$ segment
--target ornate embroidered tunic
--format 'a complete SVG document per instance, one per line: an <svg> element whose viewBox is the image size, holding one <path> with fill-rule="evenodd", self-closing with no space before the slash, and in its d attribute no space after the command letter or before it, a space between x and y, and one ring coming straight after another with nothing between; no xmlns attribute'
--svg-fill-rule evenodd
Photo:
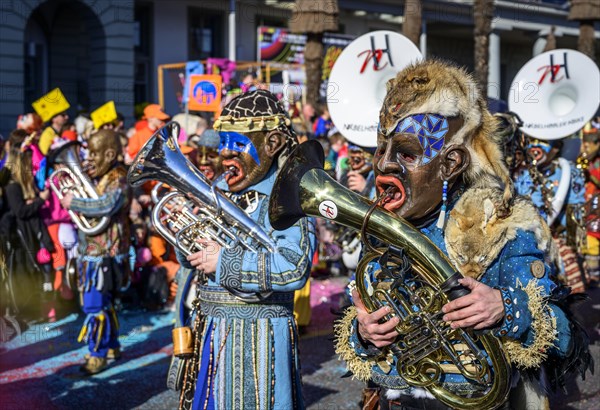
<svg viewBox="0 0 600 410"><path fill-rule="evenodd" d="M546 255L538 247L534 232L517 229L515 238L507 242L478 281L501 291L505 312L504 320L493 331L494 335L500 338L505 352L508 356L511 363L519 369L538 368L549 354L565 357L570 347L570 332L569 323L563 311L547 299L556 286L549 276L553 270L546 262ZM336 350L357 378L366 380L370 379L381 386L392 389L399 389L410 394L414 389L397 373L395 357L387 372L376 364L381 351L373 346L368 347L359 339L357 332L356 311L352 306L336 328ZM460 374L446 374L442 381L446 388L459 394L472 393L476 391L472 384ZM443 253L447 255L445 232L436 227L436 220L420 229ZM376 272L379 268L378 263L371 263L369 272Z"/></svg>
<svg viewBox="0 0 600 410"><path fill-rule="evenodd" d="M575 165L571 164L570 170L571 174L569 183L570 185L563 207L555 220L563 226L566 226L566 213L565 211L566 205L577 205L585 203L585 180L581 170L577 169ZM542 210L544 203L544 199L540 188L534 186L528 170L521 170L515 177L515 190L517 194L530 197L535 206L538 207L545 219L547 216ZM546 170L542 171L544 176L552 187L553 194L556 195L562 174L562 170L557 159Z"/></svg>
<svg viewBox="0 0 600 410"><path fill-rule="evenodd" d="M284 231L276 231L270 225L267 213L269 198L275 178L275 166L263 181L241 193L233 195L233 201L247 202L246 211L276 242L278 249L276 253L261 252L257 254L245 251L240 247L230 250L221 249L216 273L199 290L200 313L205 317L201 333L201 349L199 353L198 376L193 403L193 409L215 408L220 409L295 409L304 407L302 396L297 341L297 331L293 316L293 301L294 291L303 287L309 275L315 244L313 222L306 217ZM270 296L258 302L245 302L232 295L223 287L244 292L273 292ZM190 267L184 257L178 256L183 265Z"/></svg>

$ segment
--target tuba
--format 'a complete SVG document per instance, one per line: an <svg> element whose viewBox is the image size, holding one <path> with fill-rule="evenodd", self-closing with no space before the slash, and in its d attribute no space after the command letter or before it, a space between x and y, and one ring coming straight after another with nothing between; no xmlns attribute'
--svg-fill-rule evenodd
<svg viewBox="0 0 600 410"><path fill-rule="evenodd" d="M341 225L361 230L365 239L367 234L388 244L387 248L372 249L363 256L356 269L356 288L367 310L371 312L388 305L392 311L385 319L398 316L400 321L395 329L400 333L395 342L383 351L383 359L377 362L385 373L389 368L389 355L395 356L398 374L411 386L424 388L447 406L463 409L494 409L506 400L510 386L510 366L496 337L486 333L476 334L469 330L453 329L442 320L441 308L444 304L468 293L457 281L463 276L455 270L445 255L425 236L406 221L365 198L343 187L322 170L323 152L319 142L309 140L295 150L277 176L269 206L269 215L272 226L278 230L287 228L300 218L306 216L325 217ZM450 373L462 374L479 392L468 396L453 392L444 387L444 376ZM381 269L373 273L371 261L379 262ZM410 275L410 281L405 281L406 275Z"/></svg>
<svg viewBox="0 0 600 410"><path fill-rule="evenodd" d="M154 179L176 190L163 196L153 210L153 224L164 238L188 256L201 248L197 241L202 238L215 241L223 248L230 249L238 246L252 252L276 252L276 244L263 229L215 186L224 178L225 174L211 184L207 179L181 152L178 146L179 125L175 122L170 122L157 131L142 148L130 166L127 177L129 184L135 187ZM234 295L247 300L252 300L255 294L241 292L229 289ZM165 219L160 218L161 213L166 215Z"/></svg>
<svg viewBox="0 0 600 410"><path fill-rule="evenodd" d="M52 173L49 178L51 188L60 200L66 192L71 192L76 198L87 198L98 199L99 197L92 183L80 164L78 152L79 146L79 142L69 142L57 149L52 155L52 163L64 165ZM81 232L88 236L94 236L105 230L108 226L110 221L109 217L105 216L100 219L88 218L69 209L68 213L73 221Z"/></svg>

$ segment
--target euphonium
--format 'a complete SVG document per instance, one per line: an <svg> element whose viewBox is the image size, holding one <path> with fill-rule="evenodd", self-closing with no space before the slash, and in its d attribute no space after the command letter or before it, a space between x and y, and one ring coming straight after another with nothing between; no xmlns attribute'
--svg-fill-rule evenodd
<svg viewBox="0 0 600 410"><path fill-rule="evenodd" d="M49 176L50 186L60 200L66 192L71 192L76 198L89 198L96 199L99 197L92 183L81 167L78 154L79 142L69 142L58 148L52 156L52 163L63 165L55 171ZM73 211L69 210L68 212L72 220L77 226L80 231L89 236L94 236L105 230L110 222L110 218L106 216L100 219L88 218Z"/></svg>
<svg viewBox="0 0 600 410"><path fill-rule="evenodd" d="M387 318L398 316L400 321L395 329L400 333L395 342L384 350L379 365L385 373L389 371L389 355L395 355L398 373L409 385L426 389L440 401L453 408L468 409L493 409L505 402L510 386L510 367L497 338L489 334L474 335L471 331L450 328L442 319L441 306L469 292L457 282L462 276L453 267L445 255L425 236L406 221L337 183L322 170L323 152L319 142L308 141L297 148L280 171L274 186L269 209L271 224L276 229L285 229L304 216L325 217L345 226L357 229L389 245L388 249L373 249L364 255L356 269L356 288L365 306L371 312L388 305L393 311ZM443 384L444 376L449 373L462 374L479 393L464 396L449 390ZM372 261L379 262L380 269L372 273Z"/></svg>
<svg viewBox="0 0 600 410"><path fill-rule="evenodd" d="M155 180L170 186L174 191L164 196L155 206L158 210L153 216L158 215L163 211L176 221L178 226L166 227L161 221L153 219L153 224L164 237L186 254L194 253L198 248L198 239L206 239L215 241L222 247L229 249L239 246L252 252L266 251L276 252L276 244L260 226L216 187L217 181L212 184L205 177L181 152L178 146L179 125L175 122L170 122L155 133L152 137L142 148L131 165L127 177L130 185L138 186L149 180ZM240 298L251 300L257 295L253 293L249 294L228 290ZM181 199L182 205L171 209L166 205L176 199ZM190 205L190 200L198 209L197 215Z"/></svg>

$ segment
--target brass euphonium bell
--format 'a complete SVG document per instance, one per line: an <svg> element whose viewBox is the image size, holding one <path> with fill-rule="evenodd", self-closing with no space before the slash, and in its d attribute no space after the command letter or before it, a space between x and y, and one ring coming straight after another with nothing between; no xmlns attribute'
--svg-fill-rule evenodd
<svg viewBox="0 0 600 410"><path fill-rule="evenodd" d="M207 179L180 151L177 141L179 134L179 123L170 122L157 131L142 148L130 166L127 177L129 184L135 187L153 179L171 187L174 191L167 194L156 204L152 216L152 222L162 236L187 255L199 250L198 240L203 238L217 242L223 248L230 249L237 247L253 252L276 252L276 243L255 221L217 188L215 181L211 184ZM259 294L228 289L232 294L246 301L254 301L266 297L270 292ZM168 213L177 226L166 227L159 219L158 214L163 210ZM179 209L167 210L167 204L179 199L186 204ZM197 206L197 215L192 209Z"/></svg>
<svg viewBox="0 0 600 410"><path fill-rule="evenodd" d="M471 331L452 329L442 319L441 307L446 303L468 293L457 281L463 276L454 269L446 256L425 236L406 221L339 184L322 169L323 153L321 145L315 141L308 141L297 148L280 171L274 186L269 206L269 215L272 226L279 230L285 229L304 216L324 217L344 226L360 230L390 246L367 252L360 261L356 273L356 288L367 310L371 312L388 305L393 311L386 319L398 316L400 321L395 329L400 333L395 342L384 350L383 356L392 355L396 358L398 374L411 386L425 388L440 401L449 406L461 409L494 409L506 401L510 385L510 367L497 338L489 334L473 335ZM449 373L462 374L480 393L464 395L450 391L444 387L444 376ZM378 261L382 269L373 273L368 265L373 261ZM410 272L412 279L404 282L404 272ZM396 264L385 264L388 259Z"/></svg>
<svg viewBox="0 0 600 410"><path fill-rule="evenodd" d="M85 198L98 199L99 197L94 186L82 167L79 158L78 151L81 143L73 141L65 144L54 151L49 156L51 163L61 165L61 167L56 169L49 177L49 183L51 188L58 198L62 199L65 193L70 192L77 198ZM78 214L72 210L68 210L71 219L81 232L88 236L94 236L106 230L110 222L110 218L106 216L98 219L94 218L90 218Z"/></svg>

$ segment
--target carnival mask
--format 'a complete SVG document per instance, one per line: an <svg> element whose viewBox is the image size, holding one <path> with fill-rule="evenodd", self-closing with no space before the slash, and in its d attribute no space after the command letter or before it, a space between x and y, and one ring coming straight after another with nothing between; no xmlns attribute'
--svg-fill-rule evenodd
<svg viewBox="0 0 600 410"><path fill-rule="evenodd" d="M527 148L528 154L534 165L538 167L539 169L543 169L551 163L553 159L557 156L560 150L559 148L545 141L534 139L529 144Z"/></svg>
<svg viewBox="0 0 600 410"><path fill-rule="evenodd" d="M198 169L211 181L219 174L221 173L221 167L219 154L217 150L204 146L199 146L198 149L197 161L198 163Z"/></svg>
<svg viewBox="0 0 600 410"><path fill-rule="evenodd" d="M225 178L231 192L238 192L261 181L268 172L272 165L276 154L283 148L285 141L285 137L279 131L261 132L248 132L244 134L233 132L219 132L221 140L219 150L222 160L223 170L232 172Z"/></svg>
<svg viewBox="0 0 600 410"><path fill-rule="evenodd" d="M366 173L372 169L372 157L359 147L351 147L349 151L349 161L350 167L352 171L364 172Z"/></svg>
<svg viewBox="0 0 600 410"><path fill-rule="evenodd" d="M597 156L600 149L600 140L597 138L589 137L584 134L582 145L581 152L587 159L592 160Z"/></svg>
<svg viewBox="0 0 600 410"><path fill-rule="evenodd" d="M436 210L442 201L442 191L443 181L448 181L451 189L458 177L467 168L470 158L467 150L461 145L452 145L452 138L463 125L463 119L459 117L448 118L434 114L414 114L401 119L393 130L385 136L381 131L378 135L378 147L373 161L375 171L378 196L387 195L382 204L385 208L410 221L417 221L427 216Z"/></svg>
<svg viewBox="0 0 600 410"><path fill-rule="evenodd" d="M88 143L89 154L88 157L88 175L92 178L99 178L106 174L117 160L117 155L121 148L115 145L120 144L119 139L113 131L109 130L102 130L92 136Z"/></svg>

